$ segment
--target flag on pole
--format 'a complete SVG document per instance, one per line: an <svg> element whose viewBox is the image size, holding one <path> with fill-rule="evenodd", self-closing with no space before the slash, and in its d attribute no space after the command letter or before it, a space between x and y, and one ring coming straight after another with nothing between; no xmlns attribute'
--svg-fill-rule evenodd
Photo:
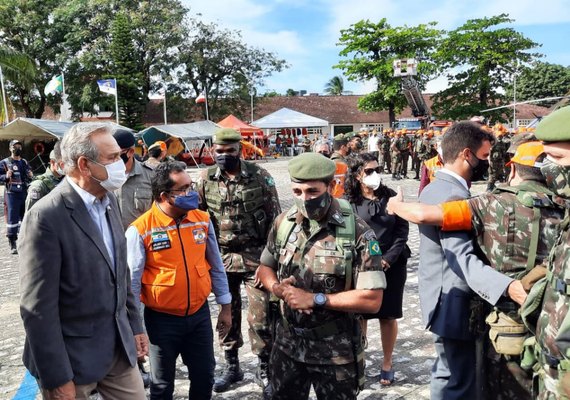
<svg viewBox="0 0 570 400"><path fill-rule="evenodd" d="M117 94L116 82L115 79L106 79L104 80L97 80L98 87L101 92L114 95L116 96Z"/></svg>
<svg viewBox="0 0 570 400"><path fill-rule="evenodd" d="M196 104L206 103L206 95L205 97L204 93L200 93L200 94L195 100Z"/></svg>
<svg viewBox="0 0 570 400"><path fill-rule="evenodd" d="M60 75L58 76L54 76L47 84L44 89L44 93L46 96L49 94L53 95L57 93L62 93L63 91L63 77L64 76Z"/></svg>

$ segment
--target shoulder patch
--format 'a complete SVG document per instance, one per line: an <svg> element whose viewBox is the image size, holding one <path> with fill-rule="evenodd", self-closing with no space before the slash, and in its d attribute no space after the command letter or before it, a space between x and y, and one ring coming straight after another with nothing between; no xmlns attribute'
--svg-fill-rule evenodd
<svg viewBox="0 0 570 400"><path fill-rule="evenodd" d="M377 241L376 238L376 236L373 230L372 229L368 229L363 235L363 238L367 241Z"/></svg>
<svg viewBox="0 0 570 400"><path fill-rule="evenodd" d="M374 256L377 255L382 255L382 252L379 245L378 241L374 240L369 242L369 249L370 255Z"/></svg>

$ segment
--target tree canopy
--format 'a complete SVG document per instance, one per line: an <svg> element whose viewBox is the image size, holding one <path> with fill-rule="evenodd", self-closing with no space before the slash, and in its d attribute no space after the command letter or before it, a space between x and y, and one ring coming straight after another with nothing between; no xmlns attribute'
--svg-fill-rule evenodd
<svg viewBox="0 0 570 400"><path fill-rule="evenodd" d="M401 91L401 79L393 76L393 60L414 57L418 62L418 80L420 87L424 87L425 83L434 76L437 69L432 57L442 31L435 29L436 23L432 22L415 26L391 27L385 18L376 23L365 21L360 21L346 29L341 30L339 45L343 47L339 55L349 58L340 61L335 67L343 70L348 79L354 81L375 80L377 87L375 91L359 99L359 108L365 111L389 110L390 123L395 122L395 115L403 109L407 103Z"/></svg>
<svg viewBox="0 0 570 400"><path fill-rule="evenodd" d="M570 67L539 61L523 67L519 71L516 80L516 97L517 101L522 101L570 95ZM507 98L514 99L514 87L511 83L507 89L506 94ZM536 103L543 106L551 106L559 100L551 100L551 101Z"/></svg>
<svg viewBox="0 0 570 400"><path fill-rule="evenodd" d="M450 86L434 96L433 112L441 118L456 119L465 119L471 116L480 114L481 110L494 107L505 102L504 90L511 82L517 65L531 62L540 55L529 51L540 46L512 28L504 25L513 22L506 13L493 17L469 20L461 26L447 33L438 48L435 59L442 70L446 71ZM497 120L503 120L504 109L485 114L491 118Z"/></svg>

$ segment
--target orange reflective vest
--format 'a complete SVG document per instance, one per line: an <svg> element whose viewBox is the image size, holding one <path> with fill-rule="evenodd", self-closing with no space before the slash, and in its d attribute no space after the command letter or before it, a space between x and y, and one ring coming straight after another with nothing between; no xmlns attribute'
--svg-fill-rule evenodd
<svg viewBox="0 0 570 400"><path fill-rule="evenodd" d="M347 164L343 161L336 159L338 160L334 160L336 167L334 178L333 187L331 193L333 197L337 198L341 198L344 193L344 184L348 168Z"/></svg>
<svg viewBox="0 0 570 400"><path fill-rule="evenodd" d="M436 156L432 158L425 161L425 165L427 169L428 173L429 181L432 182L435 178L435 173L442 168L443 168L443 163L440 158L438 154Z"/></svg>
<svg viewBox="0 0 570 400"><path fill-rule="evenodd" d="M196 210L190 211L178 224L170 217L164 214L154 202L152 208L132 223L142 238L146 255L146 260L141 282L141 300L147 307L160 312L181 316L193 314L204 304L212 290L210 272L210 266L206 260L206 247L210 219L207 212Z"/></svg>

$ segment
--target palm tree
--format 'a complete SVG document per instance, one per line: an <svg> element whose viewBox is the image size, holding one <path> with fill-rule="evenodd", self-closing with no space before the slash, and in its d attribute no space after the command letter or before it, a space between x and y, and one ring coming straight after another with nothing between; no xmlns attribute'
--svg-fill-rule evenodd
<svg viewBox="0 0 570 400"><path fill-rule="evenodd" d="M325 93L332 95L342 95L344 91L344 85L343 78L340 76L334 76L334 77L330 79L330 81L326 83L325 88Z"/></svg>
<svg viewBox="0 0 570 400"><path fill-rule="evenodd" d="M36 74L36 68L34 62L26 55L4 46L0 46L0 69L4 78L11 81L22 81L31 84ZM2 95L0 98L0 120L2 123L7 120L8 116L5 113L4 101L7 100L9 106L11 107L10 101Z"/></svg>

